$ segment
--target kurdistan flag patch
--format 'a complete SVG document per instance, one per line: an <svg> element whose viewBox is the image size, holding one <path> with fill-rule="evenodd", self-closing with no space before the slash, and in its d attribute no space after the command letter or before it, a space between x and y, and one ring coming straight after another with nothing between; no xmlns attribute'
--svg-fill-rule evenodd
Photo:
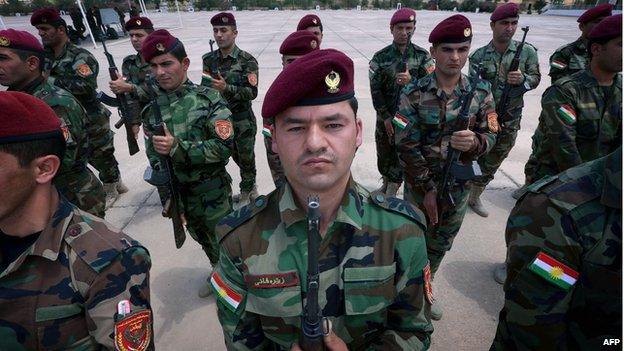
<svg viewBox="0 0 624 351"><path fill-rule="evenodd" d="M218 273L215 271L211 274L210 282L217 298L229 309L234 313L242 300L242 295L236 292L226 284Z"/></svg>
<svg viewBox="0 0 624 351"><path fill-rule="evenodd" d="M398 128L403 129L408 125L408 121L406 117L397 112L394 117L392 123L398 127Z"/></svg>
<svg viewBox="0 0 624 351"><path fill-rule="evenodd" d="M557 61L555 60L550 63L551 67L558 69L564 69L568 66L566 64L560 61Z"/></svg>
<svg viewBox="0 0 624 351"><path fill-rule="evenodd" d="M265 137L270 138L272 137L272 126L270 125L265 125L267 124L263 125L262 133Z"/></svg>
<svg viewBox="0 0 624 351"><path fill-rule="evenodd" d="M565 290L567 290L576 283L579 273L543 252L539 252L534 260L529 267L529 269L549 282Z"/></svg>
<svg viewBox="0 0 624 351"><path fill-rule="evenodd" d="M563 119L566 124L570 125L575 123L576 119L576 113L574 109L569 105L565 104L565 105L560 106L557 111L557 114Z"/></svg>

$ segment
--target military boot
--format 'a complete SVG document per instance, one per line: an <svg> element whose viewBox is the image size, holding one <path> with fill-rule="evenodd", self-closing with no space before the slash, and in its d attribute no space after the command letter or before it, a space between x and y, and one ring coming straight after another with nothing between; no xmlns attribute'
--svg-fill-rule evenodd
<svg viewBox="0 0 624 351"><path fill-rule="evenodd" d="M247 205L253 201L254 201L256 197L258 197L257 185L254 184L254 185L251 191L241 191L240 197L238 203L238 208L241 208Z"/></svg>
<svg viewBox="0 0 624 351"><path fill-rule="evenodd" d="M441 319L443 314L442 309L441 311L440 303L437 301L439 300L434 300L433 304L431 306L431 319L436 320L436 321Z"/></svg>
<svg viewBox="0 0 624 351"><path fill-rule="evenodd" d="M389 182L388 181L385 193L386 197L397 197L397 194L399 189L401 185L401 183Z"/></svg>
<svg viewBox="0 0 624 351"><path fill-rule="evenodd" d="M212 295L213 294L213 290L212 286L210 282L210 278L212 274L212 270L207 278L203 283L198 292L198 297L201 298L205 298Z"/></svg>
<svg viewBox="0 0 624 351"><path fill-rule="evenodd" d="M127 193L129 190L129 189L122 181L120 177L119 180L115 183L116 185L116 189L119 194Z"/></svg>
<svg viewBox="0 0 624 351"><path fill-rule="evenodd" d="M109 208L116 202L119 197L119 193L117 189L117 183L115 182L113 183L103 183L103 188L105 192L106 196L105 201L105 209Z"/></svg>
<svg viewBox="0 0 624 351"><path fill-rule="evenodd" d="M480 197L484 190L486 186L477 186L473 184L471 187L468 204L475 213L482 217L489 217L489 212L485 208L481 201Z"/></svg>
<svg viewBox="0 0 624 351"><path fill-rule="evenodd" d="M526 191L527 186L525 183L524 185L517 189L512 193L512 198L516 199L517 201Z"/></svg>
<svg viewBox="0 0 624 351"><path fill-rule="evenodd" d="M382 178L383 182L381 187L373 191L378 192L386 193L388 185L388 179L385 177Z"/></svg>
<svg viewBox="0 0 624 351"><path fill-rule="evenodd" d="M500 284L504 284L507 276L507 270L506 263L504 263L497 265L497 266L494 270L493 274L494 276L494 280Z"/></svg>

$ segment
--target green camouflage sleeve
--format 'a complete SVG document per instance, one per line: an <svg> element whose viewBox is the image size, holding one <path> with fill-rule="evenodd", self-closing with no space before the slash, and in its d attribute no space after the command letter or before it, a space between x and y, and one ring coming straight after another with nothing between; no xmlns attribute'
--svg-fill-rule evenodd
<svg viewBox="0 0 624 351"><path fill-rule="evenodd" d="M496 134L498 131L499 127L494 128L492 119L497 120L494 97L491 91L490 84L485 81L481 81L487 85L483 90L479 90L476 97L479 101L479 109L476 115L476 119L474 127L472 129L479 140L480 147L473 153L474 156L479 157L489 152L494 146L496 142Z"/></svg>
<svg viewBox="0 0 624 351"><path fill-rule="evenodd" d="M524 47L527 52L527 58L525 62L525 68L523 73L524 77L524 87L526 91L534 89L538 86L541 79L541 75L539 67L538 57L537 50L531 45L526 44Z"/></svg>
<svg viewBox="0 0 624 351"><path fill-rule="evenodd" d="M228 83L224 92L223 93L228 102L237 101L249 101L253 100L257 97L258 91L257 84L258 86L258 74L259 70L257 60L250 56L243 66L244 69L243 73L242 85L233 85Z"/></svg>
<svg viewBox="0 0 624 351"><path fill-rule="evenodd" d="M65 153L62 162L66 169L72 169L73 167L82 155L83 150L80 145L88 145L88 137L84 127L84 122L87 118L82 107L75 104L71 104L72 109L68 106L56 104L51 106L56 115L60 117L63 126L67 128Z"/></svg>
<svg viewBox="0 0 624 351"><path fill-rule="evenodd" d="M583 162L576 144L576 122L575 99L570 93L565 91L562 87L555 85L547 89L542 98L542 113L544 129L544 133L549 140L556 141L557 145L557 151L551 153L559 170L562 171L582 163Z"/></svg>
<svg viewBox="0 0 624 351"><path fill-rule="evenodd" d="M563 48L559 48L550 56L549 61L550 68L549 75L553 84L559 79L569 74L568 70L569 56Z"/></svg>
<svg viewBox="0 0 624 351"><path fill-rule="evenodd" d="M469 57L469 71L468 76L470 77L474 77L476 73L481 73L476 71L477 68L479 63L482 62L483 57L479 54L481 50L476 50L476 51L472 53Z"/></svg>
<svg viewBox="0 0 624 351"><path fill-rule="evenodd" d="M386 120L392 117L387 109L387 102L382 91L383 71L378 62L377 62L376 55L369 63L369 75L370 87L373 105L376 111L379 118Z"/></svg>
<svg viewBox="0 0 624 351"><path fill-rule="evenodd" d="M418 79L422 78L426 76L435 70L435 62L431 56L427 53L418 68L418 72L416 77L413 77L413 79Z"/></svg>
<svg viewBox="0 0 624 351"><path fill-rule="evenodd" d="M508 220L506 229L507 257L507 279L504 286L505 304L499 315L499 321L495 338L491 350L531 350L555 348L566 351L567 331L566 316L574 290L573 287L564 288L545 279L531 268L540 251L575 270L580 266L582 247L573 239L578 237L570 217L554 206L544 194L528 193L513 209Z"/></svg>
<svg viewBox="0 0 624 351"><path fill-rule="evenodd" d="M99 65L96 59L91 54L84 52L80 52L74 59L72 66L73 71L71 75L59 76L54 77L54 81L53 84L66 90L67 90L79 100L84 96L91 97L97 88L97 77L99 70Z"/></svg>

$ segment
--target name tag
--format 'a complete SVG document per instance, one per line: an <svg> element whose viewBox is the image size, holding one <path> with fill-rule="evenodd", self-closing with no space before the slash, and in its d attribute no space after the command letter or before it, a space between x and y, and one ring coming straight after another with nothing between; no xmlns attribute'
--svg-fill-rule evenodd
<svg viewBox="0 0 624 351"><path fill-rule="evenodd" d="M245 281L248 288L260 289L275 288L279 288L295 286L299 286L299 278L297 272L292 272L271 274L257 275L248 275L245 277Z"/></svg>

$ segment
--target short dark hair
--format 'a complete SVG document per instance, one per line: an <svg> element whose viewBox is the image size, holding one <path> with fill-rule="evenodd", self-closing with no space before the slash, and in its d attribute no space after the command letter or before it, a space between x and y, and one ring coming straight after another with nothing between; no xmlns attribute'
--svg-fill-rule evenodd
<svg viewBox="0 0 624 351"><path fill-rule="evenodd" d="M31 162L37 158L50 155L57 156L62 162L65 151L65 142L60 135L55 137L29 141L0 144L0 152L8 153L16 157L21 168L29 166Z"/></svg>
<svg viewBox="0 0 624 351"><path fill-rule="evenodd" d="M169 52L170 53L181 63L184 58L188 57L187 52L186 54L185 48L183 44L180 40L177 40L175 45L174 46Z"/></svg>
<svg viewBox="0 0 624 351"><path fill-rule="evenodd" d="M12 49L18 56L22 61L26 61L30 56L34 56L38 58L39 60L39 71L43 71L45 63L46 54L44 53L39 53L31 51L16 49Z"/></svg>
<svg viewBox="0 0 624 351"><path fill-rule="evenodd" d="M349 99L348 102L354 113L357 117L358 106L358 102L356 97L354 96Z"/></svg>

